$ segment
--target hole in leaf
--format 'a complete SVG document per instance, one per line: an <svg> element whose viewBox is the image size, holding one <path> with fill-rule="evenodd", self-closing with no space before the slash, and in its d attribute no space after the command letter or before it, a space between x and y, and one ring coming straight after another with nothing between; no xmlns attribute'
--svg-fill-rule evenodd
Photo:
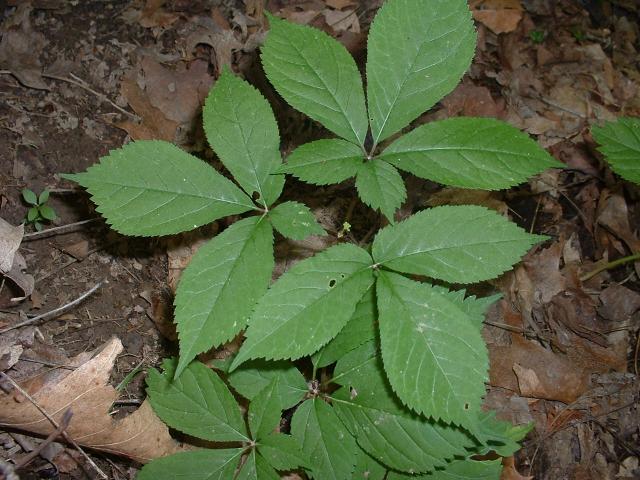
<svg viewBox="0 0 640 480"><path fill-rule="evenodd" d="M470 404L466 403L464 405L464 409L467 410L468 410L470 406L468 405Z"/></svg>
<svg viewBox="0 0 640 480"><path fill-rule="evenodd" d="M256 191L255 190L252 194L252 198L254 201L258 201L260 198L260 193Z"/></svg>
<svg viewBox="0 0 640 480"><path fill-rule="evenodd" d="M336 282L336 280L335 279L331 279L329 282L329 288L333 288L335 286Z"/></svg>

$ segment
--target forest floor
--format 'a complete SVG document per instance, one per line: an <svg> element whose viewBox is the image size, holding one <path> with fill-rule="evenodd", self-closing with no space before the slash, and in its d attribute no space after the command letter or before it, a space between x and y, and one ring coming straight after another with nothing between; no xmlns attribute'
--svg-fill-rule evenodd
<svg viewBox="0 0 640 480"><path fill-rule="evenodd" d="M191 234L150 240L124 237L108 229L85 192L58 174L84 171L106 153L133 139L163 139L210 159L200 124L202 100L226 65L258 87L271 102L281 128L283 155L302 143L328 135L325 130L285 104L270 87L259 64L258 49L265 35L263 11L323 29L343 43L363 68L366 55L366 33L381 0L86 0L0 0L0 223L0 265L11 256L13 268L0 279L0 368L3 392L11 390L10 378L31 392L45 391L74 405L74 417L93 420L74 425L74 438L94 438L92 445L126 444L153 415L144 402L144 371L178 352L170 305L180 273L202 241L229 224L222 221ZM533 249L513 271L481 287L480 292L500 291L504 298L490 309L484 331L491 357L490 380L485 405L516 424L535 422L520 451L504 470L503 479L640 479L640 336L640 262L602 269L607 263L640 251L640 189L614 175L606 166L589 131L592 125L622 116L640 117L640 5L637 1L519 0L471 0L478 29L478 49L472 66L459 87L415 123L462 115L500 118L529 133L567 168L547 172L512 190L491 193L445 188L407 175L408 197L397 218L442 203L476 203L501 211L526 230L551 236L553 240ZM86 456L68 444L54 442L38 449L50 426L44 418L21 418L19 429L0 430L0 459L19 462L33 451L38 455L20 471L22 478L96 479L96 467L115 479L133 479L141 464L122 456L89 449ZM276 244L277 273L335 239L346 220L358 238L380 223L379 216L357 200L353 181L320 189L288 179L286 196L307 203L330 235L296 244ZM38 234L31 223L20 229L29 208L20 194L23 189L51 192L48 203L58 216ZM77 369L105 345L111 349L92 372ZM160 440L132 457L158 456L164 450ZM82 395L55 387L73 375ZM0 424L11 416L5 401L0 399ZM38 316L65 306L61 315Z"/></svg>

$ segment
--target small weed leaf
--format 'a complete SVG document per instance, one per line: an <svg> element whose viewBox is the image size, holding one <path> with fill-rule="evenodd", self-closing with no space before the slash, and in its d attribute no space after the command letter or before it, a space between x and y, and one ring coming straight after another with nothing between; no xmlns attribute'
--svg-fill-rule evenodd
<svg viewBox="0 0 640 480"><path fill-rule="evenodd" d="M198 354L229 341L243 329L258 299L267 291L274 266L273 251L273 233L268 221L255 216L238 221L200 248L183 274L176 292L175 305L175 316L180 343L180 360L176 374L180 375L189 362Z"/></svg>
<svg viewBox="0 0 640 480"><path fill-rule="evenodd" d="M282 164L279 148L280 140L277 124L269 103L255 88L225 69L210 92L203 110L204 129L209 143L234 178L250 197L257 191L257 202L267 208L280 196L284 183L284 176L271 174Z"/></svg>
<svg viewBox="0 0 640 480"><path fill-rule="evenodd" d="M29 204L34 206L38 206L39 204L38 199L36 195L32 190L28 189L23 189L21 193L24 200Z"/></svg>
<svg viewBox="0 0 640 480"><path fill-rule="evenodd" d="M465 460L456 460L447 465L445 469L422 475L409 475L396 472L390 472L386 480L490 480L499 480L501 476L502 467L500 459L491 461L478 461L467 459Z"/></svg>
<svg viewBox="0 0 640 480"><path fill-rule="evenodd" d="M225 216L242 213L255 208L251 200L238 187L207 164L170 143L159 141L137 141L112 151L97 164L82 173L62 176L80 184L88 190L99 211L116 231L126 235L139 236L168 235L191 230Z"/></svg>
<svg viewBox="0 0 640 480"><path fill-rule="evenodd" d="M387 0L380 9L370 28L366 70L369 113L374 144L378 144L404 127L454 89L471 63L475 48L475 32L471 15L466 0L432 0L427 3L423 0Z"/></svg>
<svg viewBox="0 0 640 480"><path fill-rule="evenodd" d="M391 272L380 272L376 286L377 291L382 355L385 369L391 386L401 400L412 409L426 416L449 423L453 422L466 428L474 427L485 390L484 382L488 380L488 353L480 332L475 326L476 321L467 316L456 295L450 295L446 289L416 282Z"/></svg>
<svg viewBox="0 0 640 480"><path fill-rule="evenodd" d="M281 416L282 406L279 395L279 377L275 377L268 386L263 389L253 400L250 404L248 414L248 421L253 440L259 440L272 433L279 424Z"/></svg>
<svg viewBox="0 0 640 480"><path fill-rule="evenodd" d="M39 213L42 218L46 220L52 221L57 219L57 215L55 211L50 206L46 205L40 205L38 208Z"/></svg>
<svg viewBox="0 0 640 480"><path fill-rule="evenodd" d="M154 460L143 467L136 480L155 480L169 478L179 478L183 480L228 480L233 478L243 451L241 448L234 449L200 450L183 452Z"/></svg>
<svg viewBox="0 0 640 480"><path fill-rule="evenodd" d="M343 45L336 40L320 30L288 22L269 15L270 29L261 56L263 66L267 76L278 92L289 104L322 124L337 135L359 146L363 146L368 126L363 87L361 77L354 60Z"/></svg>
<svg viewBox="0 0 640 480"><path fill-rule="evenodd" d="M300 146L287 157L287 163L280 167L278 173L288 173L308 183L319 185L325 185L339 183L356 175L359 167L364 161L363 151L356 145L341 139L326 139L312 142Z"/></svg>
<svg viewBox="0 0 640 480"><path fill-rule="evenodd" d="M278 379L279 402L283 409L291 408L301 401L308 391L308 386L303 376L294 365L286 361L268 361L257 359L245 363L239 367L228 376L229 383L239 394L251 401L276 378Z"/></svg>
<svg viewBox="0 0 640 480"><path fill-rule="evenodd" d="M147 393L154 411L166 424L180 431L202 439L221 442L246 442L250 441L238 404L222 380L210 369L197 361L190 364L179 378L174 378L176 360L167 360L163 363L164 373L160 373L154 369L149 370Z"/></svg>
<svg viewBox="0 0 640 480"><path fill-rule="evenodd" d="M336 336L352 316L356 306L373 282L372 259L365 250L350 244L342 244L330 248L310 258L298 263L278 280L259 301L251 318L245 334L246 338L230 370L251 358L281 359L286 358L295 359L312 354Z"/></svg>
<svg viewBox="0 0 640 480"><path fill-rule="evenodd" d="M311 357L315 368L322 368L336 362L342 357L359 346L376 338L377 326L377 315L376 302L374 288L370 288L357 305L354 314L338 335L319 351Z"/></svg>
<svg viewBox="0 0 640 480"><path fill-rule="evenodd" d="M443 184L466 188L493 190L508 188L524 182L530 177L552 167L561 167L559 163L527 135L509 124L488 118L452 118L426 124L399 138L382 153L381 159L417 176Z"/></svg>
<svg viewBox="0 0 640 480"><path fill-rule="evenodd" d="M244 460L244 463L240 471L236 477L229 477L237 480L280 480L280 476L266 460L253 449Z"/></svg>
<svg viewBox="0 0 640 480"><path fill-rule="evenodd" d="M317 480L351 480L354 469L358 449L355 440L337 416L334 410L326 402L319 398L315 398L304 402L296 411L293 417L291 429L294 437L298 439L303 452L309 459L311 470L311 477Z"/></svg>
<svg viewBox="0 0 640 480"><path fill-rule="evenodd" d="M268 217L275 229L285 237L295 240L302 240L311 235L327 235L323 229L317 222L313 214L307 206L298 202L289 201L279 205L269 212Z"/></svg>
<svg viewBox="0 0 640 480"><path fill-rule="evenodd" d="M358 171L356 179L356 187L359 196L363 202L375 210L379 209L390 222L394 224L394 213L401 205L407 196L405 186L401 176L393 166L381 160L375 159L374 160L361 164Z"/></svg>
<svg viewBox="0 0 640 480"><path fill-rule="evenodd" d="M389 385L382 368L382 363L375 349L365 345L355 350L337 364L336 370L358 372L348 378L342 377L340 382L344 387L332 394L334 409L356 439L360 447L378 461L390 468L408 472L423 472L431 470L437 466L445 466L447 459L466 454L466 448L474 447L474 440L462 431L453 427L438 423L416 414L401 404Z"/></svg>
<svg viewBox="0 0 640 480"><path fill-rule="evenodd" d="M45 190L42 191L38 198L38 204L40 205L44 205L49 199L50 195L50 191L45 189Z"/></svg>
<svg viewBox="0 0 640 480"><path fill-rule="evenodd" d="M592 131L595 140L601 145L598 149L605 157L606 160L610 165L614 172L626 180L640 184L640 119L636 118L620 118L614 122L607 122L601 127L593 126Z"/></svg>
<svg viewBox="0 0 640 480"><path fill-rule="evenodd" d="M373 244L372 253L376 262L388 268L406 273L423 275L453 283L467 284L494 278L513 266L531 246L546 239L542 236L529 234L497 213L483 207L475 206L442 206L423 211L396 225L386 227L376 237Z"/></svg>

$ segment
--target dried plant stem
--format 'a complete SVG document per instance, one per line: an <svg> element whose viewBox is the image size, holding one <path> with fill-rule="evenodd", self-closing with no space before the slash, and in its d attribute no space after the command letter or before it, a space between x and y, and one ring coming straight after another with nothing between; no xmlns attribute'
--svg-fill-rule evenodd
<svg viewBox="0 0 640 480"><path fill-rule="evenodd" d="M582 282L586 281L590 279L596 275L606 270L612 269L624 264L640 260L640 252L615 260L599 267L581 276L580 279Z"/></svg>
<svg viewBox="0 0 640 480"><path fill-rule="evenodd" d="M31 403L35 406L38 410L54 427L57 430L61 428L59 424L31 397L29 393L22 388L9 376L5 372L0 372L0 377L11 383L13 387ZM70 436L63 428L60 432L68 443L70 443L86 460L96 471L101 478L108 480L108 477L98 466Z"/></svg>
<svg viewBox="0 0 640 480"><path fill-rule="evenodd" d="M74 300L55 309L6 328L1 330L0 331L0 335L17 328L19 328L37 323L37 322L49 320L62 314L80 303L102 286L106 282L102 281Z"/></svg>
<svg viewBox="0 0 640 480"><path fill-rule="evenodd" d="M38 239L71 232L78 230L78 227L82 226L86 224L100 220L100 218L93 218L91 219L85 220L60 226L47 229L37 232L28 233L23 236L23 242L30 241Z"/></svg>

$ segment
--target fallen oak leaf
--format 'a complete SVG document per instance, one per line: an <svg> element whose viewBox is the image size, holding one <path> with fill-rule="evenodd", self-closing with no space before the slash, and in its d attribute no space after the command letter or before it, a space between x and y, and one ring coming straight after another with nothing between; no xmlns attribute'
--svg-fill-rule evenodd
<svg viewBox="0 0 640 480"><path fill-rule="evenodd" d="M155 414L147 400L136 411L122 419L116 420L109 415L109 409L119 394L108 382L116 358L123 348L120 339L113 338L94 356L63 378L46 382L34 392L29 392L35 401L59 423L66 409L73 410L73 417L66 431L80 445L97 450L123 456L145 463L155 458L178 452L185 448L172 438L166 426ZM0 425L40 435L47 436L54 430L51 424L36 407L14 390L7 394L3 390L0 394ZM28 385L23 385L24 390L29 390Z"/></svg>

